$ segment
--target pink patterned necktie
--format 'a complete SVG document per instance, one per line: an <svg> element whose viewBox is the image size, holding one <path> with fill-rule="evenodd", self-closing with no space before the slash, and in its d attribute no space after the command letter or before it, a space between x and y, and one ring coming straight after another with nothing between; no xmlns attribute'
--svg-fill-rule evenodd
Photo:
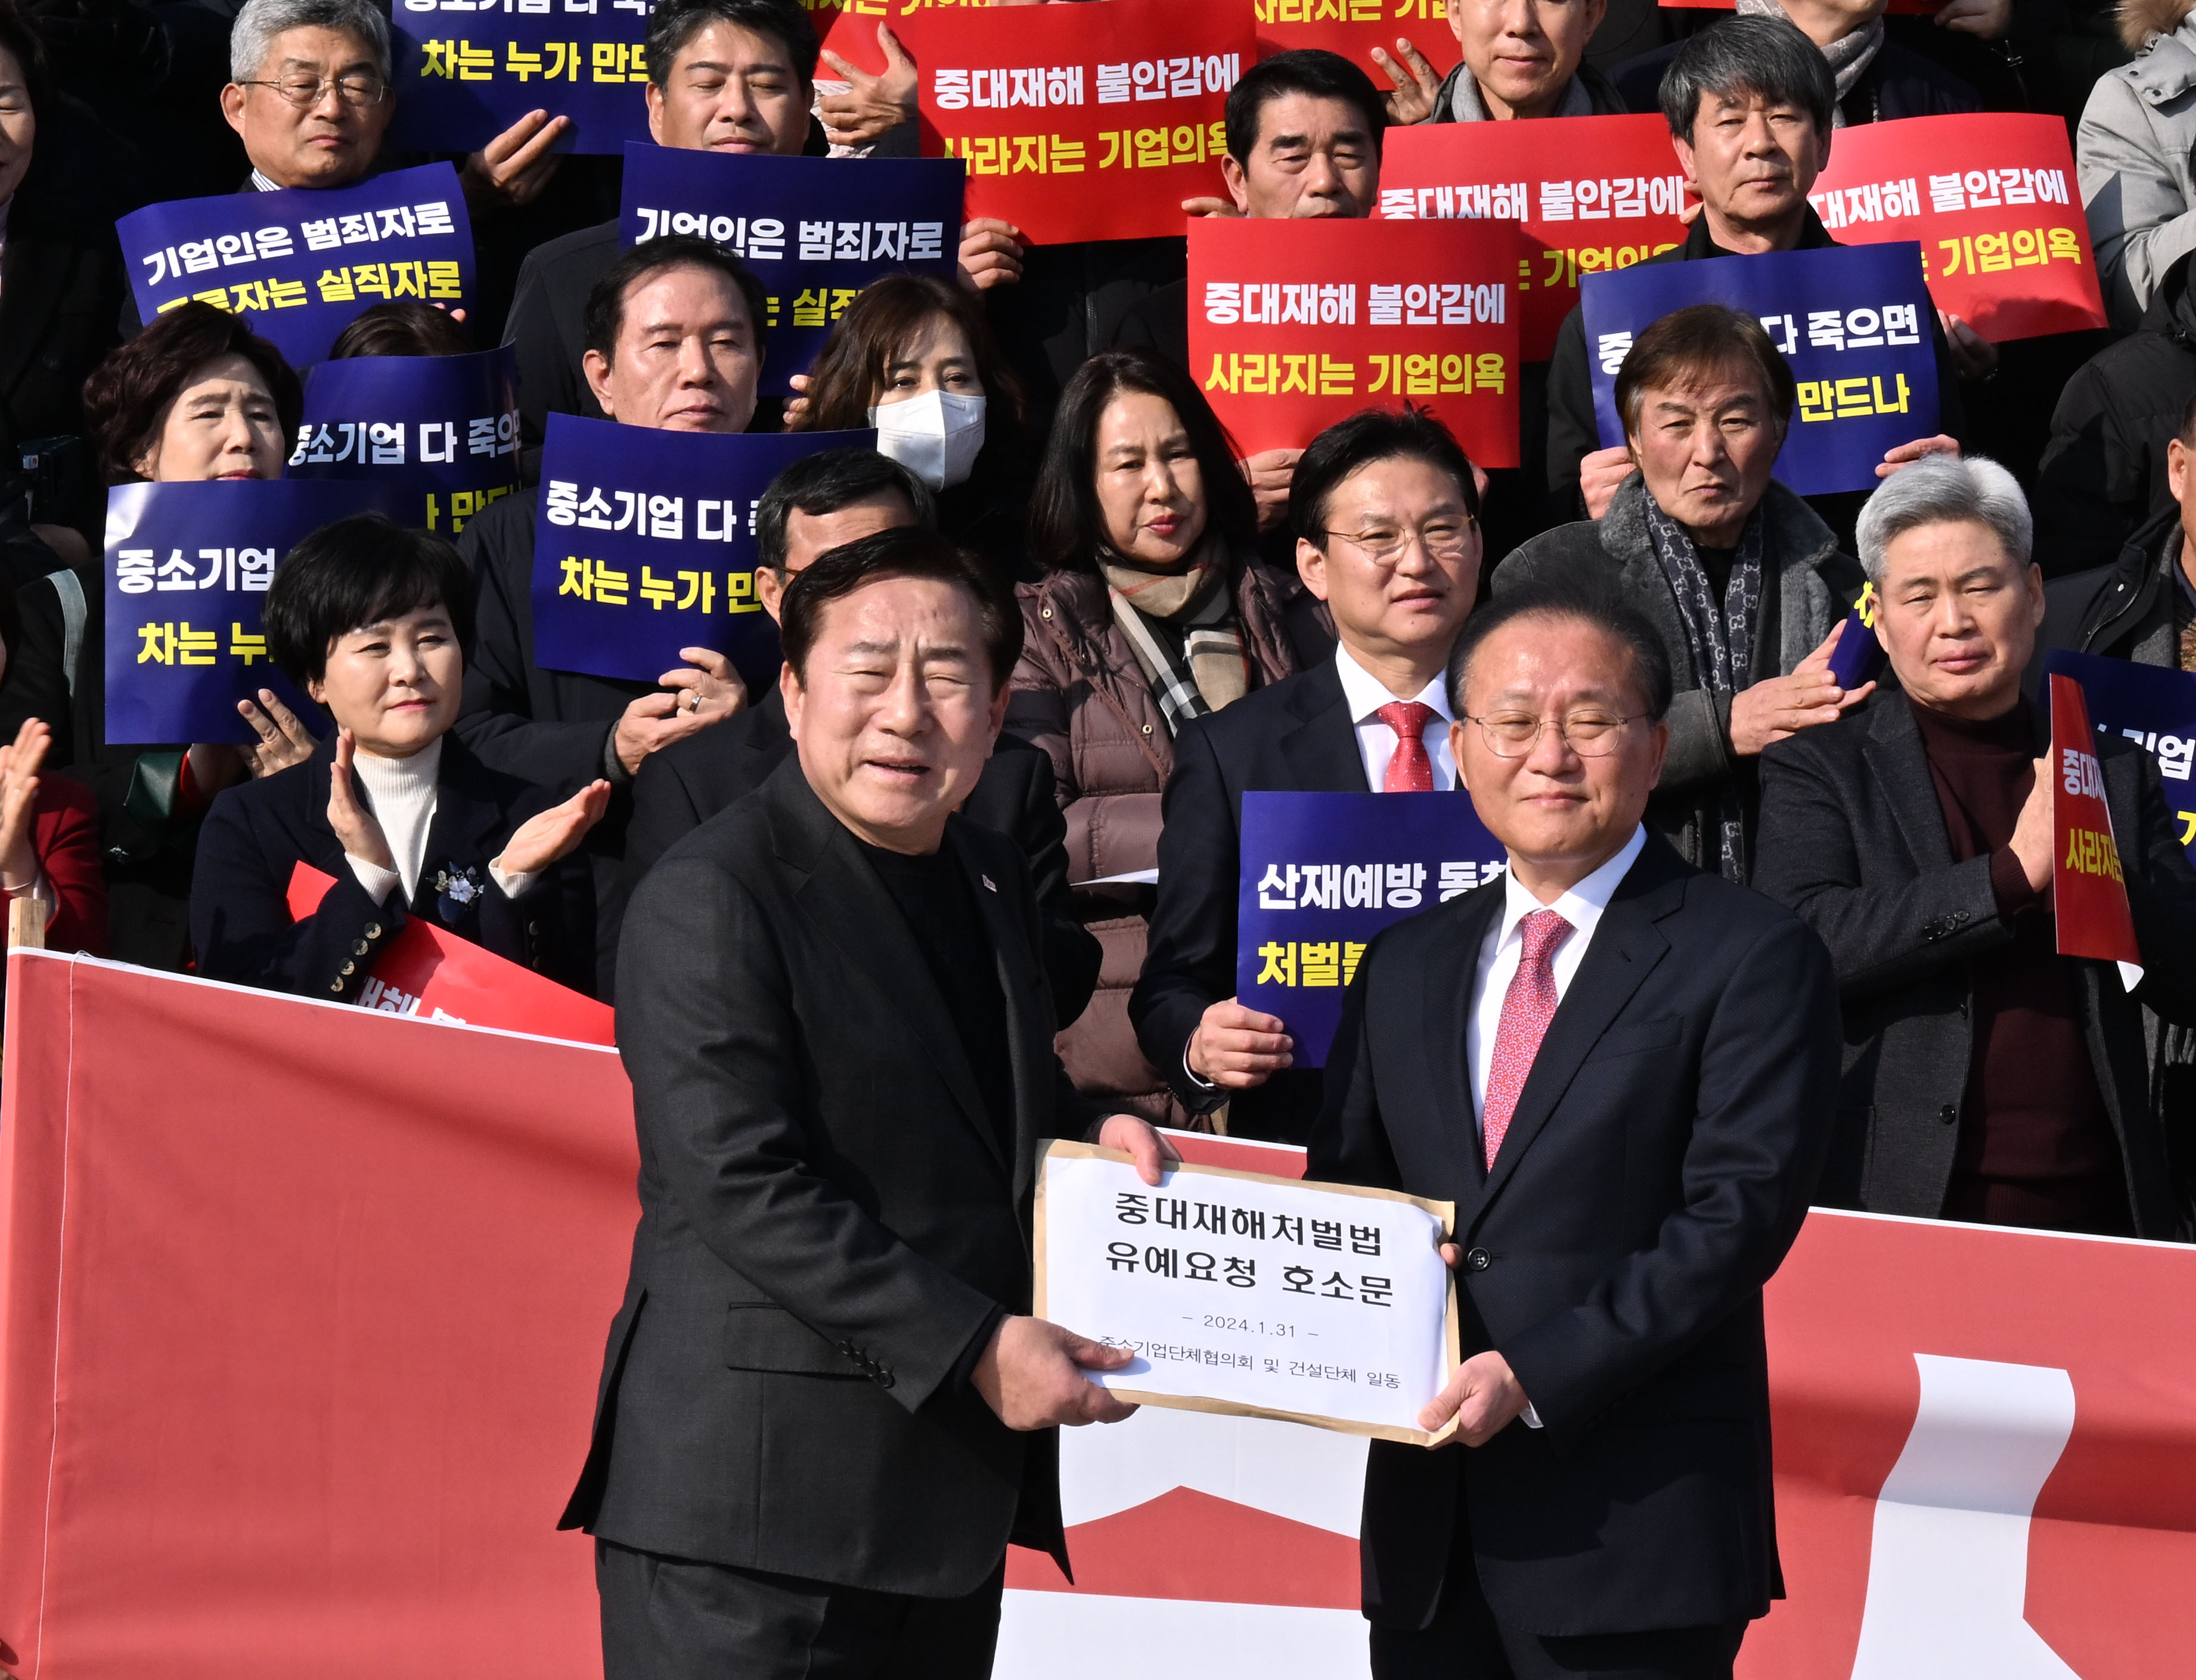
<svg viewBox="0 0 2196 1680"><path fill-rule="evenodd" d="M1523 947L1519 962L1505 995L1482 1106L1482 1132L1486 1167L1491 1172L1540 1044L1557 1007L1558 999L1552 969L1554 954L1573 927L1554 911L1544 909L1528 914L1519 924Z"/></svg>
<svg viewBox="0 0 2196 1680"><path fill-rule="evenodd" d="M1432 765L1423 739L1425 725L1435 714L1431 707L1419 701L1392 701L1380 707L1374 715L1394 732L1397 743L1384 771L1383 793L1433 792Z"/></svg>

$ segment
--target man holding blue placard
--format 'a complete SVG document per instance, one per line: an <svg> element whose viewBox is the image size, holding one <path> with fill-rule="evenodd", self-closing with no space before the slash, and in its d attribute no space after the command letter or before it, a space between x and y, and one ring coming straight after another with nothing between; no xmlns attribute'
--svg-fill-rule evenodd
<svg viewBox="0 0 2196 1680"><path fill-rule="evenodd" d="M1500 565L1493 580L1497 595L1565 578L1612 586L1658 630L1677 684L1667 757L1648 820L1690 862L1743 885L1750 869L1758 756L1770 742L1835 719L1872 693L1872 683L1844 689L1829 668L1849 605L1863 587L1860 569L1806 502L1770 476L1786 440L1794 401L1794 376L1758 320L1719 304L1703 303L1663 315L1633 343L1617 379L1617 402L1636 464L1598 520L1565 525L1532 539Z"/></svg>
<svg viewBox="0 0 2196 1680"><path fill-rule="evenodd" d="M220 95L223 116L243 141L253 169L249 187L263 192L290 188L327 189L352 185L373 172L395 107L387 14L365 0L251 0L236 14L231 34L231 80ZM523 205L538 194L558 165L549 148L569 124L567 118L536 110L466 159L459 176L469 205L477 214L503 205Z"/></svg>
<svg viewBox="0 0 2196 1680"><path fill-rule="evenodd" d="M468 524L460 546L481 582L477 648L468 663L459 736L488 765L551 788L574 791L601 776L622 791L649 753L733 714L746 703L745 688L726 655L703 647L681 649L686 663L651 684L544 669L535 663L531 591L535 560L535 499L524 494L504 498ZM673 235L627 253L606 273L588 301L587 372L605 416L633 426L693 432L740 433L754 415L760 370L758 285L735 257L707 240ZM596 843L596 886L608 934L622 899L618 890L623 811L614 805L608 844Z"/></svg>
<svg viewBox="0 0 2196 1680"><path fill-rule="evenodd" d="M1660 263L1835 247L1806 198L1828 158L1835 101L1835 85L1823 55L1801 32L1782 18L1747 16L1721 22L1688 40L1661 82L1661 103L1679 162L1701 195L1702 207L1684 245L1647 263ZM1549 374L1548 492L1558 504L1582 505L1588 517L1599 518L1634 466L1627 448L1600 446L1582 310L1574 309L1559 332ZM1956 452L1965 420L1956 395L1959 373L1986 372L1995 353L1962 326L1959 363L1932 312L1931 329L1937 352L1941 432L1888 450L1878 475L1933 453ZM1848 528L1858 508L1852 499L1823 497L1825 517Z"/></svg>
<svg viewBox="0 0 2196 1680"><path fill-rule="evenodd" d="M1295 1045L1283 1019L1245 1007L1235 996L1242 794L1248 792L1449 792L1457 783L1447 731L1452 712L1441 673L1476 596L1482 551L1472 465L1439 421L1407 407L1401 414L1368 410L1321 433L1297 463L1291 505L1300 574L1332 612L1339 644L1333 659L1268 686L1184 727L1175 743L1176 766L1164 791L1157 889L1145 963L1129 1007L1142 1052L1192 1112L1208 1115L1225 1102L1230 1134L1300 1142L1320 1108L1321 1074L1293 1066Z"/></svg>

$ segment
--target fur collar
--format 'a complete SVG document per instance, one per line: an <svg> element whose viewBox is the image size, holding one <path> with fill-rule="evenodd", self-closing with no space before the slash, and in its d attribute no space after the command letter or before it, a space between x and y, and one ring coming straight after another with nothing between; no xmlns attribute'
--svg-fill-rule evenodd
<svg viewBox="0 0 2196 1680"><path fill-rule="evenodd" d="M2196 8L2196 0L2119 0L2116 17L2120 38L2130 53L2141 53L2153 38L2173 34Z"/></svg>

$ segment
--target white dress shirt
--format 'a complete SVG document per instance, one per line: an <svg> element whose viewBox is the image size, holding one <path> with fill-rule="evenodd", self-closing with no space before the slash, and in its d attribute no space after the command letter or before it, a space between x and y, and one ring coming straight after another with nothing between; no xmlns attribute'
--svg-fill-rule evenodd
<svg viewBox="0 0 2196 1680"><path fill-rule="evenodd" d="M1614 892L1644 847L1646 836L1643 825L1615 856L1561 895L1553 904L1542 904L1507 871L1504 879L1505 903L1502 915L1482 943L1467 1028L1467 1057L1476 1131L1479 1129L1503 1006L1523 954L1523 938L1518 927L1526 915L1541 909L1554 909L1573 929L1557 947L1551 964L1558 1006L1577 972ZM1520 1416L1529 1429L1540 1429L1542 1421L1529 1400Z"/></svg>
<svg viewBox="0 0 2196 1680"><path fill-rule="evenodd" d="M1376 715L1380 708L1397 700L1382 682L1365 670L1343 644L1338 644L1335 655L1336 667L1362 755L1370 790L1382 792L1386 772L1397 743L1395 732ZM1448 728L1453 716L1443 676L1438 676L1413 699L1433 711L1421 735L1432 765L1432 791L1447 792L1457 787L1456 770L1448 740Z"/></svg>
<svg viewBox="0 0 2196 1680"><path fill-rule="evenodd" d="M1503 1007L1523 951L1519 925L1526 915L1541 909L1552 909L1572 927L1552 955L1552 975L1559 1005L1588 950L1599 921L1621 880L1639 855L1647 838L1642 826L1616 854L1549 904L1543 904L1509 872L1504 877L1505 904L1501 916L1486 935L1479 954L1467 1029L1467 1058L1476 1127L1482 1113Z"/></svg>

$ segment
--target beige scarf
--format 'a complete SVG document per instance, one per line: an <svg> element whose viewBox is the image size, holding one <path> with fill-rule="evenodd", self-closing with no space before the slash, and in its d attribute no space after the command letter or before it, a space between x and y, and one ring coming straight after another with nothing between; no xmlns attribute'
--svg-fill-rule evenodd
<svg viewBox="0 0 2196 1680"><path fill-rule="evenodd" d="M1252 674L1223 557L1215 557L1219 546L1208 541L1181 571L1160 573L1136 567L1108 551L1099 557L1113 613L1156 696L1172 736L1192 719L1223 707L1246 694Z"/></svg>

